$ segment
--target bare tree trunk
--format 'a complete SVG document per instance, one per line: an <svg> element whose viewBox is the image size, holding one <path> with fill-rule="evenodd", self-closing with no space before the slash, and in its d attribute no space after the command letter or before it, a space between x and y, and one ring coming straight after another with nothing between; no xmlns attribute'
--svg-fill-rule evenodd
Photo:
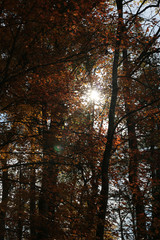
<svg viewBox="0 0 160 240"><path fill-rule="evenodd" d="M122 16L123 18L122 9L122 0L117 0L116 3L119 16L118 20L117 35L115 50L114 55L114 59L112 73L112 91L111 102L109 112L109 122L107 136L107 141L105 149L101 167L102 181L102 186L100 196L99 210L98 215L98 219L99 223L97 225L96 239L99 240L103 240L104 236L105 224L105 220L108 201L108 197L109 183L108 174L109 164L110 158L112 154L112 147L114 135L114 131L115 113L116 104L118 91L118 85L117 83L118 77L117 75L118 71L119 53L120 43L121 45L122 25Z"/></svg>
<svg viewBox="0 0 160 240"><path fill-rule="evenodd" d="M35 188L35 180L36 182L35 173L35 169L32 169L30 179L30 228L31 240L35 240L36 238L36 231L35 216L36 203Z"/></svg>
<svg viewBox="0 0 160 240"><path fill-rule="evenodd" d="M128 115L127 122L128 133L129 149L129 159L130 157L129 164L129 179L130 187L132 194L132 198L133 204L135 208L136 220L136 240L146 239L146 218L144 202L144 198L139 186L138 178L137 174L138 166L138 159L140 156L138 148L136 133L135 126L135 120L133 115L129 116L132 107L129 100L130 100L130 88L129 90L130 83L129 81L127 72L129 68L127 57L127 51L125 48L123 51L123 64L125 76L124 79L126 85L124 89L125 110Z"/></svg>
<svg viewBox="0 0 160 240"><path fill-rule="evenodd" d="M119 189L119 195L118 196L119 200L118 205L118 210L117 208L118 212L118 213L120 224L119 222L120 228L119 231L120 229L121 240L125 240L124 236L124 232L123 227L124 218L121 213L121 193Z"/></svg>
<svg viewBox="0 0 160 240"><path fill-rule="evenodd" d="M38 234L37 240L45 240L49 238L49 236L51 236L54 231L54 222L55 206L55 202L56 198L55 193L55 188L57 177L57 176L55 173L54 168L55 166L50 163L47 165L49 166L44 168L43 171L43 176L42 183L41 192L39 200L39 204L40 224L40 228Z"/></svg>
<svg viewBox="0 0 160 240"><path fill-rule="evenodd" d="M151 147L151 163L152 181L152 196L153 200L152 201L152 216L151 227L149 231L149 236L150 234L149 240L159 240L160 238L160 169L159 154L159 150L154 148L156 147L152 144L154 144L154 140L152 140Z"/></svg>
<svg viewBox="0 0 160 240"><path fill-rule="evenodd" d="M52 127L52 120L49 130L47 124L46 110L46 106L44 106L43 111L43 141L42 139L43 145L43 161L46 161L47 164L43 167L42 183L40 196L39 199L39 205L38 203L40 218L40 228L38 232L37 239L38 240L45 240L52 236L57 229L53 229L55 228L54 222L55 212L56 190L57 177L58 171L54 163L54 159L52 155L51 157L51 153L53 154L54 145L55 137L55 130L53 125Z"/></svg>
<svg viewBox="0 0 160 240"><path fill-rule="evenodd" d="M49 194L47 190L48 184L49 184L48 173L48 167L46 164L44 167L43 165L42 182L41 191L40 193L38 206L39 208L39 222L40 222L38 231L37 236L37 240L41 240L48 239L49 234L48 217L48 198ZM47 145L47 115L46 117L47 113L46 114L47 109L46 104L43 104L42 107L42 123L43 127L42 138L43 158L43 162L44 161L48 162L48 158L47 153L48 152Z"/></svg>
<svg viewBox="0 0 160 240"><path fill-rule="evenodd" d="M8 169L5 169L6 163L5 163L3 167L4 167L4 169L2 173L2 201L0 207L1 205L0 214L0 240L4 240L5 234L5 220L6 216L7 204L8 197L10 185L9 186L8 173Z"/></svg>

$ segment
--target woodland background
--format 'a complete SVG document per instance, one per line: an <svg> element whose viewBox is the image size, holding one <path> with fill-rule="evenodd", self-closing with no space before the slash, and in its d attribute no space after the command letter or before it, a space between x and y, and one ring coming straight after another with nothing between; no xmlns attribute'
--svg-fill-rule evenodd
<svg viewBox="0 0 160 240"><path fill-rule="evenodd" d="M160 46L160 0L58 0L1 0L0 5L0 159L0 240L65 240L160 240L160 162L159 158L160 146ZM91 98L90 93L96 89L99 93L99 99Z"/></svg>

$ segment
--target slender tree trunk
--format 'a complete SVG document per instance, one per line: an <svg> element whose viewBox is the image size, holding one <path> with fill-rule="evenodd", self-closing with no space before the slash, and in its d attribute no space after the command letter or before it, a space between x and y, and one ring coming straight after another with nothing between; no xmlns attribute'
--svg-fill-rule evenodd
<svg viewBox="0 0 160 240"><path fill-rule="evenodd" d="M39 227L37 235L37 240L43 240L48 239L49 234L48 217L48 198L49 194L47 190L48 182L49 184L48 173L48 168L46 164L44 167L43 165L42 182L41 191L40 193L38 206L39 208ZM48 152L47 145L47 112L46 114L47 109L45 108L47 108L46 104L43 104L42 107L42 123L43 127L42 138L43 158L43 162L44 161L48 162L48 158L47 153Z"/></svg>
<svg viewBox="0 0 160 240"><path fill-rule="evenodd" d="M22 227L23 229L22 218L23 205L22 190L22 174L21 163L20 161L19 180L20 184L19 189L19 194L18 199L19 197L18 202L19 200L18 206L19 204L19 208L18 211L19 209L18 221L17 232L17 236L18 240L22 240Z"/></svg>
<svg viewBox="0 0 160 240"><path fill-rule="evenodd" d="M135 208L136 220L136 240L139 240L146 239L146 218L144 202L144 198L140 189L138 179L137 173L138 169L138 159L140 155L139 153L137 140L135 126L135 121L134 116L129 116L127 119L128 136L129 146L129 158L130 156L129 165L129 178L130 188L132 192L132 198L133 204ZM128 76L127 72L129 68L127 57L127 51L125 48L123 51L123 59L124 57L123 64L125 76L124 78L126 86L125 85L124 92L125 108L126 114L130 113L132 109L132 105L130 102L130 91L129 86L130 88L130 82L127 76Z"/></svg>
<svg viewBox="0 0 160 240"><path fill-rule="evenodd" d="M4 240L5 234L5 222L7 206L7 203L9 191L10 185L9 187L8 174L8 169L7 169L2 172L2 199L0 213L0 240ZM6 162L3 167L5 168L6 164Z"/></svg>
<svg viewBox="0 0 160 240"><path fill-rule="evenodd" d="M136 220L136 240L139 240L146 239L146 218L144 202L144 198L139 186L137 173L138 167L138 152L136 135L135 131L135 127L132 121L134 120L132 119L128 119L127 122L128 133L129 141L129 154L130 158L129 167L129 178L130 188L132 192L132 198L133 204L135 208Z"/></svg>
<svg viewBox="0 0 160 240"><path fill-rule="evenodd" d="M39 205L40 223L40 228L37 236L37 240L46 240L53 235L53 232L55 232L54 218L55 210L55 202L56 198L55 189L57 177L57 175L56 175L53 167L55 167L53 164L49 163L48 162L48 166L43 169L43 176L42 183L41 192L39 200Z"/></svg>
<svg viewBox="0 0 160 240"><path fill-rule="evenodd" d="M95 228L95 216L96 210L97 208L95 203L97 202L98 190L98 174L96 173L94 160L95 158L94 153L92 156L91 162L92 160L91 170L92 174L91 185L91 191L89 200L87 201L88 203L87 216L86 218L88 222L89 233L90 235L90 230L96 229ZM94 144L92 141L92 145L94 146Z"/></svg>
<svg viewBox="0 0 160 240"><path fill-rule="evenodd" d="M35 169L33 169L31 170L30 183L30 228L31 240L35 240L36 238L36 231L35 216L36 203L35 188L35 180L36 182L35 174Z"/></svg>
<svg viewBox="0 0 160 240"><path fill-rule="evenodd" d="M55 136L54 130L55 130L53 125L52 127L52 121L51 124L50 129L48 129L47 122L46 106L44 106L43 111L43 161L46 161L47 164L43 167L42 183L40 196L39 199L39 204L40 224L40 228L37 236L37 240L46 240L53 235L56 231L54 223L55 208L56 194L56 190L57 176L58 172L55 166L53 156L51 156L51 153L53 153Z"/></svg>
<svg viewBox="0 0 160 240"><path fill-rule="evenodd" d="M118 86L117 82L118 78L117 74L118 72L119 52L120 45L121 43L122 27L123 26L122 21L123 14L122 13L122 0L117 0L116 3L119 16L118 20L117 35L116 44L115 48L113 65L112 74L112 91L111 102L109 112L109 122L107 136L107 141L105 149L101 167L102 181L102 186L100 196L99 210L98 215L98 219L99 223L97 225L96 239L99 240L103 240L104 236L105 224L105 220L108 201L109 180L108 175L109 163L112 152L112 147L114 135L115 110L116 106L117 97L118 91Z"/></svg>
<svg viewBox="0 0 160 240"><path fill-rule="evenodd" d="M120 230L121 240L125 240L123 230L123 220L121 214L120 204L119 203L118 212L118 213L120 221ZM120 195L119 198L121 197Z"/></svg>
<svg viewBox="0 0 160 240"><path fill-rule="evenodd" d="M151 147L151 163L152 181L152 199L153 197L152 204L152 216L151 227L149 232L150 238L149 236L149 240L159 240L160 238L160 169L159 154L158 149L155 149L154 142L154 140L152 140Z"/></svg>

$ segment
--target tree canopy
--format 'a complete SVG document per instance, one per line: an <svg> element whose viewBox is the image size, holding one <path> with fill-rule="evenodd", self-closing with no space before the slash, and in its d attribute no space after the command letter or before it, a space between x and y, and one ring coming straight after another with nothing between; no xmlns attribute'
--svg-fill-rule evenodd
<svg viewBox="0 0 160 240"><path fill-rule="evenodd" d="M111 0L107 1L95 0L27 0L3 0L0 4L0 145L0 240L56 240L160 240L160 162L159 158L160 146L160 54L160 0L153 0Z"/></svg>

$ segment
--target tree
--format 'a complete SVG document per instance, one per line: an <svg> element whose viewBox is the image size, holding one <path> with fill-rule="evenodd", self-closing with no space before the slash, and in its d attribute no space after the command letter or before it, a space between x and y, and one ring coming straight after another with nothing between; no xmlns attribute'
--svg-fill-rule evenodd
<svg viewBox="0 0 160 240"><path fill-rule="evenodd" d="M5 1L0 4L1 15L0 19L1 41L1 77L0 81L1 89L0 103L1 107L0 132L1 162L1 210L0 214L1 230L1 239L116 239L159 239L159 163L158 159L159 147L159 42L160 31L159 27L158 12L159 1L104 1L92 0L49 1L38 0L32 1ZM89 99L89 93L96 90L101 94L98 101ZM152 16L147 19L149 10Z"/></svg>

